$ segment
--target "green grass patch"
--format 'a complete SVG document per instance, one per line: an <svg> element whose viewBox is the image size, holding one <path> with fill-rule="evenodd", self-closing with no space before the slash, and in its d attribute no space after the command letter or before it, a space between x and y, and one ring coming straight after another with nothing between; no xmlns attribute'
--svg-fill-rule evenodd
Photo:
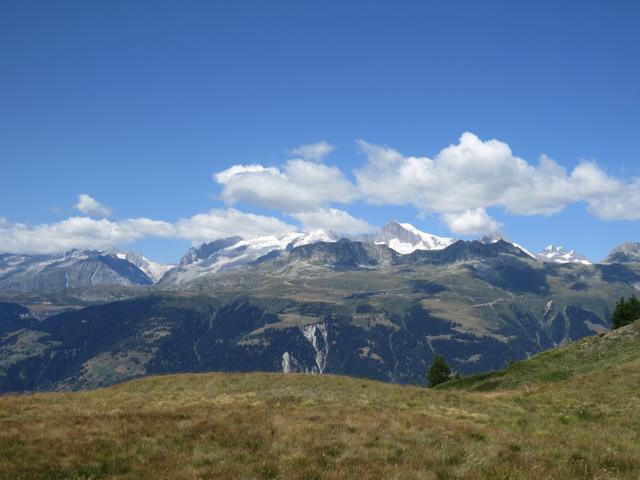
<svg viewBox="0 0 640 480"><path fill-rule="evenodd" d="M513 362L509 367L500 371L473 375L439 385L437 389L454 389L478 391L491 391L503 389L524 388L525 384L530 389L545 384L563 381L576 376L605 371L609 369L640 358L640 320L633 324L607 333L585 338L571 344L540 353L527 360Z"/></svg>

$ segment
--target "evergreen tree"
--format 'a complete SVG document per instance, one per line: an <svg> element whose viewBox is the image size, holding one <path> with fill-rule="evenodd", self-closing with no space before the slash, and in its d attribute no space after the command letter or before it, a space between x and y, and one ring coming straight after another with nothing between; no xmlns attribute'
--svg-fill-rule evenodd
<svg viewBox="0 0 640 480"><path fill-rule="evenodd" d="M612 317L613 328L616 329L629 324L640 318L640 301L633 294L628 300L623 297L616 303Z"/></svg>
<svg viewBox="0 0 640 480"><path fill-rule="evenodd" d="M625 324L625 312L627 308L626 301L625 297L621 297L616 304L613 312L612 319L613 328L616 329L620 327Z"/></svg>
<svg viewBox="0 0 640 480"><path fill-rule="evenodd" d="M450 380L451 375L451 371L443 356L437 354L427 374L427 378L429 386L433 387L439 384Z"/></svg>

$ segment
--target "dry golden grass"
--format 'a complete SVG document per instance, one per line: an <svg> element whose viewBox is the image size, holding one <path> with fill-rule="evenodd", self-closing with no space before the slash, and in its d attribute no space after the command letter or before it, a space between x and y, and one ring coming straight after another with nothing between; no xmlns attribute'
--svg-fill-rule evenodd
<svg viewBox="0 0 640 480"><path fill-rule="evenodd" d="M640 363L634 362L610 370L536 388L529 396L520 390L492 393L430 390L334 376L259 374L212 374L153 377L88 392L65 394L58 393L0 397L0 478L5 479L266 479L350 479L354 478L429 479L640 479L640 401L637 388L640 383Z"/></svg>

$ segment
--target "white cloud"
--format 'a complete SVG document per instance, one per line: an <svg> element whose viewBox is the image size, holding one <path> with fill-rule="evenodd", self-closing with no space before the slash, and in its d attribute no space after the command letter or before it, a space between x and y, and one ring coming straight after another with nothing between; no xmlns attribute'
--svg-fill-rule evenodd
<svg viewBox="0 0 640 480"><path fill-rule="evenodd" d="M309 212L301 212L291 215L300 221L304 230L322 229L344 234L354 235L371 232L375 228L364 220L353 217L348 212L333 208L327 208Z"/></svg>
<svg viewBox="0 0 640 480"><path fill-rule="evenodd" d="M87 215L92 216L103 218L111 216L112 210L104 205L103 205L88 194L78 194L78 202L74 206L75 209Z"/></svg>
<svg viewBox="0 0 640 480"><path fill-rule="evenodd" d="M321 161L334 150L334 146L324 141L318 142L319 143L301 145L290 150L287 153L291 156L299 157L305 160L316 161Z"/></svg>
<svg viewBox="0 0 640 480"><path fill-rule="evenodd" d="M422 157L406 157L391 148L358 141L358 145L368 158L367 163L355 172L359 189L366 200L374 204L411 204L424 211L462 215L469 210L499 206L516 215L549 215L559 212L571 203L583 201L587 203L591 212L603 219L640 219L640 181L625 182L610 176L594 162L583 161L568 174L564 168L551 159L543 155L536 166L514 155L506 143L495 140L483 141L468 131L460 137L458 144L444 148L434 158Z"/></svg>
<svg viewBox="0 0 640 480"><path fill-rule="evenodd" d="M285 223L276 218L248 213L233 209L216 209L207 213L199 214L178 221L175 226L175 235L195 243L200 243L237 235L245 238L249 238L259 235L271 235L280 236L297 230L294 226Z"/></svg>
<svg viewBox="0 0 640 480"><path fill-rule="evenodd" d="M640 178L636 178L632 182L627 184L619 183L618 188L614 191L588 201L588 209L598 217L607 220L640 220Z"/></svg>
<svg viewBox="0 0 640 480"><path fill-rule="evenodd" d="M251 164L249 165L235 165L225 170L214 175L214 180L220 184L225 184L233 180L236 176L244 174L265 174L277 176L280 174L279 169L272 167L264 167L261 165Z"/></svg>
<svg viewBox="0 0 640 480"><path fill-rule="evenodd" d="M357 185L348 180L339 168L321 162L334 148L325 142L297 147L289 153L303 158L289 160L281 167L267 167L259 164L235 165L214 175L214 180L222 186L222 198L229 206L240 202L280 211L294 218L306 229L322 228L348 234L356 234L370 231L372 227L364 220L331 206L335 203L347 204L359 198L380 205L413 205L423 214L439 214L451 231L460 234L476 234L491 233L499 228L499 224L487 214L487 209L499 207L515 215L553 215L572 203L584 202L591 213L604 220L640 220L640 178L625 180L611 176L594 161L583 161L570 171L544 155L534 165L514 155L506 143L496 140L483 141L468 131L461 136L458 143L444 148L432 158L405 156L391 148L358 141L358 145L367 158L366 164L354 171ZM145 237L181 238L196 243L234 235L249 237L261 234L282 235L295 231L295 227L275 217L242 212L234 208L218 209L181 219L174 223L143 218L107 220L112 211L87 194L80 194L75 208L88 216L72 217L56 223L33 225L14 223L0 217L0 251L23 253L51 253L77 248L107 249L127 244Z"/></svg>
<svg viewBox="0 0 640 480"><path fill-rule="evenodd" d="M50 224L27 225L19 223L13 224L6 221L0 223L0 249L5 252L20 253L56 253L74 249L108 249L118 245L124 245L147 236L167 237L173 235L173 228L170 223L143 218L129 219L118 222L114 222L104 219L98 220L87 217L72 217L63 221Z"/></svg>
<svg viewBox="0 0 640 480"><path fill-rule="evenodd" d="M493 233L499 230L500 226L497 222L488 215L484 208L480 208L471 209L456 213L445 213L442 217L452 232L459 234L472 235L476 235Z"/></svg>
<svg viewBox="0 0 640 480"><path fill-rule="evenodd" d="M235 165L214 175L214 180L223 186L222 198L229 206L241 202L265 208L280 210L287 213L309 211L327 206L331 202L349 203L357 197L356 187L345 178L343 174L337 167L311 161L295 159L287 161L282 169L257 165Z"/></svg>
<svg viewBox="0 0 640 480"><path fill-rule="evenodd" d="M466 133L461 136L459 145L452 145L444 149L433 159L425 157L405 157L390 148L373 145L360 141L359 145L368 158L368 164L355 172L359 187L368 200L374 203L413 204L421 209L438 212L456 212L481 206L488 206L500 203L504 193L514 186L518 186L526 175L530 173L528 164L523 160L513 156L508 146L501 142L494 140L483 142L472 134Z"/></svg>
<svg viewBox="0 0 640 480"><path fill-rule="evenodd" d="M23 253L29 254L40 253L58 253L74 249L90 249L107 250L122 246L147 237L174 238L186 239L195 244L225 237L237 235L247 238L262 234L279 236L297 230L294 226L285 223L275 218L247 213L232 209L216 210L182 219L174 224L146 218L135 218L116 221L86 217L72 217L57 223L30 225L18 223L13 224L0 217L0 252Z"/></svg>

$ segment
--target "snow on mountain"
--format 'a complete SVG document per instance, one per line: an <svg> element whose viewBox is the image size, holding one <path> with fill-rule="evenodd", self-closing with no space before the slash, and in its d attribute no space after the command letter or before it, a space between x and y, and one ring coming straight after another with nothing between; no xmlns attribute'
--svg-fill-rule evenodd
<svg viewBox="0 0 640 480"><path fill-rule="evenodd" d="M217 252L233 245L242 240L242 238L238 236L234 236L232 237L224 238L202 244L198 247L193 247L189 249L181 259L178 266L182 267L183 266L199 262L208 258Z"/></svg>
<svg viewBox="0 0 640 480"><path fill-rule="evenodd" d="M418 250L438 250L443 249L454 243L454 239L436 236L419 230L409 223L402 223L392 220L387 223L374 237L375 244L384 244L398 253L403 254L408 254Z"/></svg>
<svg viewBox="0 0 640 480"><path fill-rule="evenodd" d="M317 229L309 232L303 233L298 236L298 237L291 241L289 248L297 247L303 245L320 242L328 242L330 243L338 241L341 236L331 231Z"/></svg>
<svg viewBox="0 0 640 480"><path fill-rule="evenodd" d="M278 254L292 248L318 242L335 242L339 237L333 232L322 230L315 230L305 233L293 233L280 237L270 235L260 236L249 239L242 239L238 237L231 237L203 244L199 247L190 249L185 255L178 266L167 273L160 283L182 284L205 274L213 273L252 263L268 254Z"/></svg>
<svg viewBox="0 0 640 480"><path fill-rule="evenodd" d="M577 263L586 265L590 265L593 263L584 256L575 252L576 251L557 246L549 245L541 252L536 256L540 259L544 261L560 263Z"/></svg>
<svg viewBox="0 0 640 480"><path fill-rule="evenodd" d="M204 275L226 270L255 262L267 255L271 256L282 255L293 248L319 242L337 242L342 236L332 231L318 229L307 232L296 232L280 237L265 235L247 239L232 237L205 243L198 247L189 249L176 267L167 272L160 282L162 284L182 284ZM440 237L420 231L410 224L390 221L373 237L363 238L361 241L387 245L398 253L405 254L418 250L436 250L445 248L453 243L453 239Z"/></svg>
<svg viewBox="0 0 640 480"><path fill-rule="evenodd" d="M120 259L128 261L136 266L141 270L155 283L168 271L175 267L175 264L164 264L152 261L137 252L119 252L115 254Z"/></svg>

